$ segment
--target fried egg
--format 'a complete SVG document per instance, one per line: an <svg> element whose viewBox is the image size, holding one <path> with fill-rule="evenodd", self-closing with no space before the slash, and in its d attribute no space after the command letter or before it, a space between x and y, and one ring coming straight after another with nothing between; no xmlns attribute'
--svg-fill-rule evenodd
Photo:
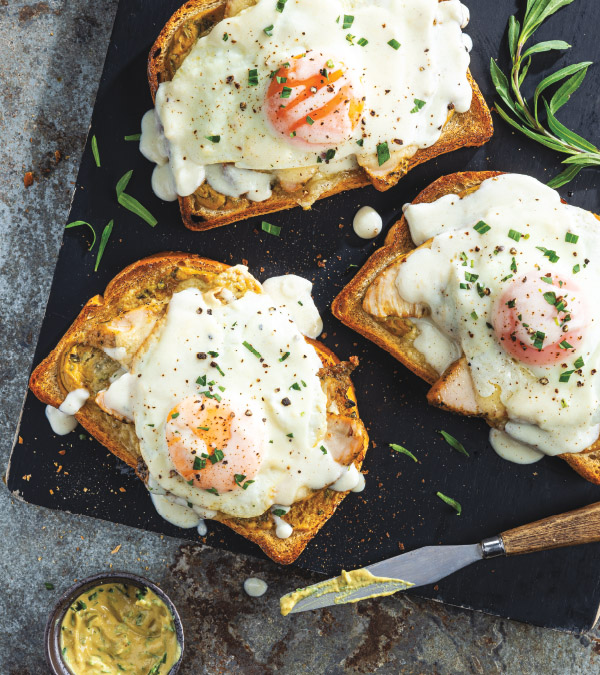
<svg viewBox="0 0 600 675"><path fill-rule="evenodd" d="M143 458L150 476L148 484L160 514L185 527L197 525L200 517L211 517L218 513L245 518L261 515L274 505L289 506L346 475L356 453L351 431L342 417L328 410L328 398L318 374L323 365L315 348L305 338L300 328L315 336L315 323L322 324L310 295L310 283L293 275L273 278L264 284L273 293L248 291L239 298L218 284L206 293L193 286L174 293L163 316L157 320L131 360L128 370L95 399L104 410L133 422ZM295 321L282 298L292 298L303 310ZM142 320L139 313L130 322L125 315L111 330L124 329ZM228 279L234 274L252 278L242 265L228 270ZM353 483L348 490L359 485L361 475L355 470Z"/></svg>
<svg viewBox="0 0 600 675"><path fill-rule="evenodd" d="M501 455L525 463L547 454L580 452L597 440L600 429L600 323L592 307L600 289L600 225L595 215L564 203L557 192L528 176L507 174L485 180L477 190L462 198L451 194L429 203L407 205L404 210L414 243L422 246L397 265L393 282L397 295L412 306L418 337L413 344L440 374L462 356L479 404L495 400L503 428L492 431L491 442ZM459 399L458 409L467 405Z"/></svg>
<svg viewBox="0 0 600 675"><path fill-rule="evenodd" d="M467 78L471 40L460 31L468 21L468 9L457 0L286 0L258 0L255 5L218 23L207 35L199 38L171 80L159 84L154 110L146 114L142 127L141 151L158 165L153 182L157 194L165 200L192 194L205 180L220 193L262 201L269 198L278 171L311 167L324 174L362 166L374 175L386 175L421 148L432 146L439 138L450 111L465 112L471 106L472 90ZM236 170L222 171L225 165Z"/></svg>

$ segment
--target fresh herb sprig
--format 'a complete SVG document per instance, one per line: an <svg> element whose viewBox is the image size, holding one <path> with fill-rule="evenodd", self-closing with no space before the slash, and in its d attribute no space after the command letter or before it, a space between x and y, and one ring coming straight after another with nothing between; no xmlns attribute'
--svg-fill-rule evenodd
<svg viewBox="0 0 600 675"><path fill-rule="evenodd" d="M509 78L492 58L490 64L491 76L498 95L508 110L496 103L496 110L505 121L530 138L569 157L561 161L568 167L547 184L553 188L561 187L572 180L583 168L600 165L600 149L566 127L555 116L557 111L568 102L571 96L581 85L592 62L586 61L567 66L546 77L536 86L532 102L528 102L522 93L521 88L528 72L534 55L543 52L568 49L572 46L561 40L543 41L525 49L526 44L543 22L563 7L570 4L575 0L528 0L522 25L514 15L510 17L508 29L508 41L511 59L511 66ZM549 99L548 87L563 82ZM539 114L545 112L545 119Z"/></svg>

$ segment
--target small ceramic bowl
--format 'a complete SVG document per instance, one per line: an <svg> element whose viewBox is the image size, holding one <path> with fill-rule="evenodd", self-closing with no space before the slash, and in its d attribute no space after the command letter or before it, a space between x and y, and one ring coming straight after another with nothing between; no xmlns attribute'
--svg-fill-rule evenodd
<svg viewBox="0 0 600 675"><path fill-rule="evenodd" d="M64 617L69 607L80 594L93 587L105 583L119 583L132 584L141 588L146 587L152 590L166 605L173 616L176 634L181 650L181 657L165 675L174 675L178 672L183 658L184 648L184 636L182 624L176 608L168 596L157 586L149 580L137 575L126 572L115 571L108 573L104 572L82 579L66 591L57 601L49 617L45 631L45 649L48 666L54 675L73 675L62 659L60 647L60 628Z"/></svg>

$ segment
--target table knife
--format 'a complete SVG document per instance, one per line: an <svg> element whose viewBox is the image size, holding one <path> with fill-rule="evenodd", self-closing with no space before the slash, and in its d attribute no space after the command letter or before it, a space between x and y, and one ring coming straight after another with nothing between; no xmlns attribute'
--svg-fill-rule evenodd
<svg viewBox="0 0 600 675"><path fill-rule="evenodd" d="M281 598L282 614L295 613L317 609L336 604L352 603L369 597L388 595L405 589L434 583L460 569L480 560L501 556L511 556L600 541L600 501L576 510L553 516L506 531L496 536L483 539L480 543L467 545L427 546L362 568L376 577L388 579L386 581L369 584L353 590L347 587L339 590L330 590L332 579L297 591L310 594L294 603L294 592Z"/></svg>

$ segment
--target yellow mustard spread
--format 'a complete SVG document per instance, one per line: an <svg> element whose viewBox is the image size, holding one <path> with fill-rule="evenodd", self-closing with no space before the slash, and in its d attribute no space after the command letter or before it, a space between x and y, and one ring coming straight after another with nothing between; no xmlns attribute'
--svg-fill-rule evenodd
<svg viewBox="0 0 600 675"><path fill-rule="evenodd" d="M171 612L164 602L150 589L121 583L105 583L92 588L79 595L67 611L61 625L60 644L63 659L74 675L91 675L128 673L138 675L166 675L179 658L181 653Z"/></svg>
<svg viewBox="0 0 600 675"><path fill-rule="evenodd" d="M341 575L336 577L302 589L297 590L284 596L280 600L280 613L285 616L291 612L299 601L309 597L318 598L328 593L336 593L337 595L334 600L334 604L343 604L347 602L356 602L363 599L390 595L415 585L402 580L375 576L366 569L360 568L349 572L342 570ZM349 599L350 595L355 591L368 586L373 586L371 594L355 599Z"/></svg>

